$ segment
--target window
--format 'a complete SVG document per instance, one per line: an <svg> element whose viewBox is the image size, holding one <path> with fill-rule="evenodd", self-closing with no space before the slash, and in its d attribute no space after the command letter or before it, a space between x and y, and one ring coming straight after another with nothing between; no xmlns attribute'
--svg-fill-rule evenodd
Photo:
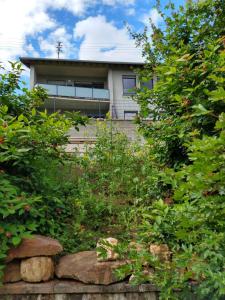
<svg viewBox="0 0 225 300"><path fill-rule="evenodd" d="M132 90L136 88L136 76L125 76L125 75L122 77L123 81L123 94L126 95L132 95L136 93L134 92L136 91Z"/></svg>
<svg viewBox="0 0 225 300"><path fill-rule="evenodd" d="M138 115L138 111L124 111L124 120L132 120Z"/></svg>
<svg viewBox="0 0 225 300"><path fill-rule="evenodd" d="M150 80L146 82L142 82L142 86L147 87L149 89L153 89L153 79L150 79Z"/></svg>
<svg viewBox="0 0 225 300"><path fill-rule="evenodd" d="M75 84L76 87L80 87L93 88L100 89L104 89L104 82L80 82L76 81Z"/></svg>

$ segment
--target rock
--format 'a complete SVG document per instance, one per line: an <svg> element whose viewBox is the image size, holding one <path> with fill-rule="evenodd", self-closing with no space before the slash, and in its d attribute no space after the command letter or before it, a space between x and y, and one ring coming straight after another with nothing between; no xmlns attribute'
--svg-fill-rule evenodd
<svg viewBox="0 0 225 300"><path fill-rule="evenodd" d="M160 245L155 244L151 244L149 248L150 253L158 258L161 262L165 262L170 260L171 255L171 251L170 253L168 246L165 244L158 244Z"/></svg>
<svg viewBox="0 0 225 300"><path fill-rule="evenodd" d="M54 274L54 264L52 258L48 257L31 257L33 258L28 258L21 261L21 277L24 281L29 282L36 282L47 281L53 278Z"/></svg>
<svg viewBox="0 0 225 300"><path fill-rule="evenodd" d="M37 256L52 256L62 252L63 248L60 243L56 240L49 237L47 237L39 235L35 235L31 238L29 238L23 239L22 243L17 247L11 248L8 253L8 255L5 262L9 262L16 258L36 257Z"/></svg>
<svg viewBox="0 0 225 300"><path fill-rule="evenodd" d="M94 251L85 251L74 254L68 255L61 258L57 267L56 268L56 274L58 278L68 278L78 280L84 283L88 283L97 284L107 285L119 281L116 277L114 272L116 268L127 264L129 262L123 261L119 261L97 262L97 253Z"/></svg>
<svg viewBox="0 0 225 300"><path fill-rule="evenodd" d="M11 283L16 282L21 280L20 267L20 261L15 261L6 265L5 270L4 268L3 283Z"/></svg>
<svg viewBox="0 0 225 300"><path fill-rule="evenodd" d="M110 237L111 238L100 239L97 244L97 260L100 261L113 261L118 259L119 258L119 254L115 252L114 247L118 245L118 240ZM103 252L103 256L102 254Z"/></svg>

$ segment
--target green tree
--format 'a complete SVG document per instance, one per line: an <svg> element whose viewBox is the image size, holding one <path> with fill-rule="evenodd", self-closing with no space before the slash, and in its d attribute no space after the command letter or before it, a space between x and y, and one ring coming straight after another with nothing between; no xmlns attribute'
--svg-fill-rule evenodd
<svg viewBox="0 0 225 300"><path fill-rule="evenodd" d="M156 27L152 23L152 32L150 40L147 31L143 35L134 34L137 42L143 46L143 52L146 59L145 69L139 72L141 83L157 77L157 82L152 90L143 86L138 90L136 99L141 107L140 124L146 137L154 144L157 158L172 166L187 161L186 143L194 137L200 137L204 134L215 134L214 127L220 113L225 110L224 97L224 37L225 33L224 24L225 6L224 0L188 1L185 7L175 10L174 5L168 5L166 11L159 11L163 19L162 29ZM147 123L141 121L150 115L153 122Z"/></svg>

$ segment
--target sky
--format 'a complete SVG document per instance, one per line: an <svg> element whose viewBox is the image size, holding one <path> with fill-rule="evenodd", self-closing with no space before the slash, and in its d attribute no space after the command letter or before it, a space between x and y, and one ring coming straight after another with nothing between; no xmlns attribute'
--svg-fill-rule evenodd
<svg viewBox="0 0 225 300"><path fill-rule="evenodd" d="M141 50L137 48L127 29L127 24L135 32L142 32L150 17L158 27L162 21L160 16L154 6L156 0L44 0L0 0L0 60L4 65L8 61L15 61L21 56L52 58L57 58L56 45L57 41L61 41L63 45L62 52L59 58L90 60L124 61L137 62L143 61ZM183 0L175 0L176 4L182 4ZM162 6L166 5L167 0L162 0Z"/></svg>

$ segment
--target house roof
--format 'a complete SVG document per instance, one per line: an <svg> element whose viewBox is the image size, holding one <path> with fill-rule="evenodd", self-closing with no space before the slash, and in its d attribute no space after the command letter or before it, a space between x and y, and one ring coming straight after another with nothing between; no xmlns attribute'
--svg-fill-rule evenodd
<svg viewBox="0 0 225 300"><path fill-rule="evenodd" d="M42 64L48 64L71 65L78 65L107 66L111 67L116 66L121 66L136 67L140 67L144 65L144 63L138 62L127 62L105 61L85 60L80 60L64 59L44 58L21 57L20 57L20 61L26 66L27 66L29 69L31 65Z"/></svg>

